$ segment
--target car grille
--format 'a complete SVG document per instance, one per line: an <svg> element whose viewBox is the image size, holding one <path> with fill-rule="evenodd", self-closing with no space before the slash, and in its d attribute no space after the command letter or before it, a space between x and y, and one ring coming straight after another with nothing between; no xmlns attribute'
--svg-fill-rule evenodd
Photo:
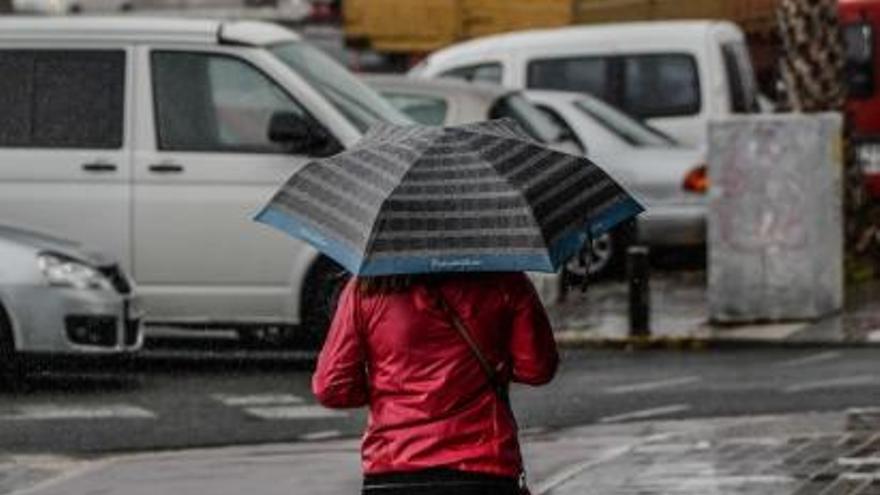
<svg viewBox="0 0 880 495"><path fill-rule="evenodd" d="M117 291L122 294L130 294L132 291L132 287L127 277L117 264L116 264L99 267L99 271L109 280Z"/></svg>

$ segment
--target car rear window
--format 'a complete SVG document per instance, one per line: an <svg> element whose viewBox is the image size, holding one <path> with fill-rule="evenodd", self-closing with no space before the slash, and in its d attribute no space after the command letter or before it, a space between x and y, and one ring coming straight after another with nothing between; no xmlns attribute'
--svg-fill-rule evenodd
<svg viewBox="0 0 880 495"><path fill-rule="evenodd" d="M125 67L125 52L121 50L0 50L0 147L80 148L97 149L117 149L122 146L123 134Z"/></svg>

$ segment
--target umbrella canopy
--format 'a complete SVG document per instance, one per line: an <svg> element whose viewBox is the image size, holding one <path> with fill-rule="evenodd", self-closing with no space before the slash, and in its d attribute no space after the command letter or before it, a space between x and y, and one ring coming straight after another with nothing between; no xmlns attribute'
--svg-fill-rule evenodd
<svg viewBox="0 0 880 495"><path fill-rule="evenodd" d="M376 275L461 271L554 271L577 252L590 235L596 236L644 210L627 192L596 165L584 158L553 151L534 141L510 118L454 127L401 126L385 125L372 128L353 148L328 158L312 161L293 174L255 218L311 244L356 275Z"/></svg>

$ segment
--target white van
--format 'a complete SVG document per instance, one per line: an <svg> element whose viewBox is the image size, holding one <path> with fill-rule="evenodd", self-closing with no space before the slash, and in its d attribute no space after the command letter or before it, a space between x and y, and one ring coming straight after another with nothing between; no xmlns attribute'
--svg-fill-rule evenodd
<svg viewBox="0 0 880 495"><path fill-rule="evenodd" d="M151 323L202 326L237 326L249 334L271 329L274 336L305 320L310 328L322 330L321 294L334 265L307 246L251 220L278 187L312 156L332 153L355 142L372 122L410 122L368 87L289 30L266 23L133 18L0 18L0 221L28 227L94 245L118 259L136 281Z"/></svg>
<svg viewBox="0 0 880 495"><path fill-rule="evenodd" d="M685 144L700 145L705 141L708 120L733 113L757 112L757 94L753 71L742 31L731 22L709 21L669 21L613 24L534 30L490 36L454 45L431 54L410 72L416 77L449 77L497 83L519 88L563 90L590 93L666 132Z"/></svg>

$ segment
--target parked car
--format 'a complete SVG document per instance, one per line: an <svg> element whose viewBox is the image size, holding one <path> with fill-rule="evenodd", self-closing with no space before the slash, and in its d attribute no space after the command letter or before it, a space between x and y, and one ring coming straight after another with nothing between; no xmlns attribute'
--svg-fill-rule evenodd
<svg viewBox="0 0 880 495"><path fill-rule="evenodd" d="M393 105L416 122L427 125L456 125L506 117L513 118L534 138L560 151L582 155L583 150L564 129L537 109L520 91L489 84L472 84L447 80L420 80L392 75L363 75L363 79Z"/></svg>
<svg viewBox="0 0 880 495"><path fill-rule="evenodd" d="M36 357L104 356L130 354L141 347L143 340L141 329L142 315L132 282L124 270L108 256L91 251L74 242L27 230L0 224L0 382L14 383L26 371L25 362Z"/></svg>
<svg viewBox="0 0 880 495"><path fill-rule="evenodd" d="M594 95L670 134L686 144L697 145L705 143L708 120L726 115L758 111L756 84L743 33L734 23L718 21L665 21L657 22L623 23L524 31L490 36L461 43L436 51L411 70L411 75L424 78L447 77L502 84L518 88L576 91Z"/></svg>
<svg viewBox="0 0 880 495"><path fill-rule="evenodd" d="M622 184L647 208L638 218L636 233L639 242L652 246L703 246L706 239L707 173L704 149L683 146L670 137L644 124L596 98L582 93L530 90L525 93L529 99L578 139L587 150L588 157L600 165ZM592 272L615 271L622 268L625 248L630 239L626 238L626 231L618 230L616 234L594 241L591 268ZM576 263L569 263L568 270L579 276L584 276L583 269Z"/></svg>
<svg viewBox="0 0 880 495"><path fill-rule="evenodd" d="M132 10L133 4L133 0L13 0L13 10L20 13L39 14L58 15L88 13L104 13L126 11Z"/></svg>
<svg viewBox="0 0 880 495"><path fill-rule="evenodd" d="M329 317L322 296L335 286L338 266L312 248L251 220L288 176L314 156L332 153L356 142L373 122L412 123L379 95L290 30L268 23L136 18L9 18L0 19L0 82L4 96L0 101L0 221L29 226L94 245L114 256L137 281L150 324L236 329L246 336L255 335L314 344L320 342Z"/></svg>

